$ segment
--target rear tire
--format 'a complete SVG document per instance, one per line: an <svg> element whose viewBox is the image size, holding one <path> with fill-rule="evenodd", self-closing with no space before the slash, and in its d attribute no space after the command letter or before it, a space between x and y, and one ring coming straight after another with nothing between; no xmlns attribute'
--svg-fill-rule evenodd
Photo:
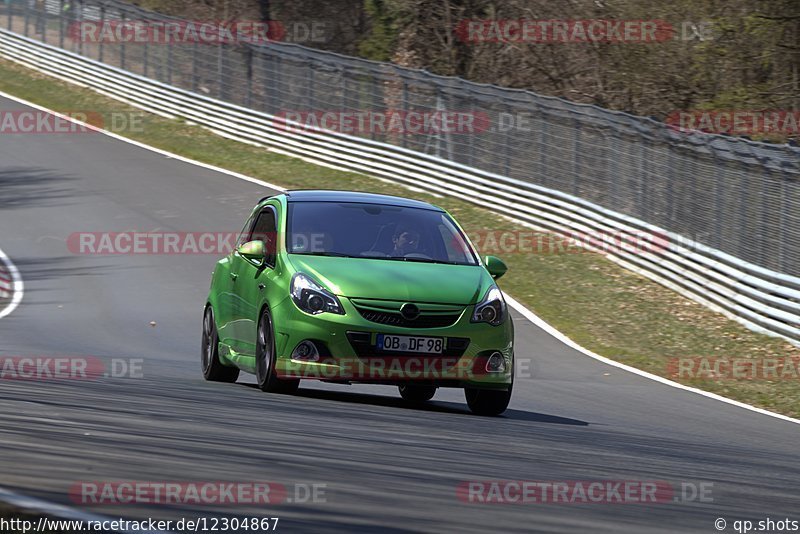
<svg viewBox="0 0 800 534"><path fill-rule="evenodd" d="M470 409L475 415L488 416L496 416L502 414L507 408L511 398L512 390L510 387L508 391L471 388L465 388L465 398Z"/></svg>
<svg viewBox="0 0 800 534"><path fill-rule="evenodd" d="M299 379L282 380L277 377L275 369L276 361L276 353L273 324L269 311L265 308L258 324L256 347L256 376L259 389L265 392L288 394L295 393L299 385Z"/></svg>
<svg viewBox="0 0 800 534"><path fill-rule="evenodd" d="M239 375L239 369L234 367L226 366L221 363L219 359L219 340L214 319L212 307L208 306L204 312L201 362L204 378L209 381L224 382L231 383L236 382Z"/></svg>
<svg viewBox="0 0 800 534"><path fill-rule="evenodd" d="M410 402L423 402L431 400L434 396L437 388L433 386L409 385L400 385L398 388L400 394L403 399Z"/></svg>

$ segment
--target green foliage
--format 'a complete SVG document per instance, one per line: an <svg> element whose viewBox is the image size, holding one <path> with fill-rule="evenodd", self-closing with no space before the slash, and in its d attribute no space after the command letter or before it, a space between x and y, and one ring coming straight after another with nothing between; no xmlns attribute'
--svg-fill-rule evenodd
<svg viewBox="0 0 800 534"><path fill-rule="evenodd" d="M315 46L343 54L356 54L372 60L391 61L440 74L522 89L642 115L664 118L677 111L703 109L800 109L800 3L796 0L673 0L665 3L648 0L577 0L557 2L543 0L330 0L271 0L275 12L299 20L324 17L336 30L335 40ZM566 43L552 44L509 42L462 42L455 31L460 21L471 19L553 19L656 20L668 22L675 30L671 39L648 44ZM190 18L221 16L250 16L257 11L259 0L137 0L143 7ZM690 31L691 27L709 27L711 32L700 39Z"/></svg>
<svg viewBox="0 0 800 534"><path fill-rule="evenodd" d="M365 11L370 20L371 26L369 32L359 44L358 49L362 57L378 61L389 61L392 57L398 37L397 23L394 15L384 0L365 0Z"/></svg>

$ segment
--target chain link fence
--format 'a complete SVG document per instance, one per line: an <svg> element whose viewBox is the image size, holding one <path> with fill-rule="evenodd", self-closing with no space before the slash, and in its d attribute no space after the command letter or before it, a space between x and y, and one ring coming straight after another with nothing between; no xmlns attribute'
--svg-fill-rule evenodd
<svg viewBox="0 0 800 534"><path fill-rule="evenodd" d="M149 38L134 42L106 42L81 38L81 23L98 26L137 22L182 23L178 20L114 0L0 0L0 24L12 31L168 84L277 116L313 118L327 112L352 119L362 113L399 117L434 117L453 113L473 121L465 128L427 128L357 127L348 133L399 146L574 195L620 213L632 216L768 269L800 277L800 149L786 145L764 144L727 136L682 132L657 121L522 91L486 85L278 42L254 43L158 42Z"/></svg>

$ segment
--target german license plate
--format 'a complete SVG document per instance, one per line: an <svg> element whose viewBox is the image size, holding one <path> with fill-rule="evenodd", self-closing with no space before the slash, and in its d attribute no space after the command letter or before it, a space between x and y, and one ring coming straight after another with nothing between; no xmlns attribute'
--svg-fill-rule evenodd
<svg viewBox="0 0 800 534"><path fill-rule="evenodd" d="M378 334L377 339L377 347L379 350L390 351L407 352L433 354L441 354L444 349L444 339L435 337L408 336L396 335Z"/></svg>

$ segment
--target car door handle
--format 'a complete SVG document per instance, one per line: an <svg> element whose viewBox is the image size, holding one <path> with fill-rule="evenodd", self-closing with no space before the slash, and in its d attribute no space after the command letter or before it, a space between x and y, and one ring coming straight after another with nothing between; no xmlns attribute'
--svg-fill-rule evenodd
<svg viewBox="0 0 800 534"><path fill-rule="evenodd" d="M237 281L238 275L237 273L230 273L231 280L232 279L235 283L236 279Z"/></svg>
<svg viewBox="0 0 800 534"><path fill-rule="evenodd" d="M266 284L260 283L258 285L259 290L264 290L266 286L264 285Z"/></svg>

